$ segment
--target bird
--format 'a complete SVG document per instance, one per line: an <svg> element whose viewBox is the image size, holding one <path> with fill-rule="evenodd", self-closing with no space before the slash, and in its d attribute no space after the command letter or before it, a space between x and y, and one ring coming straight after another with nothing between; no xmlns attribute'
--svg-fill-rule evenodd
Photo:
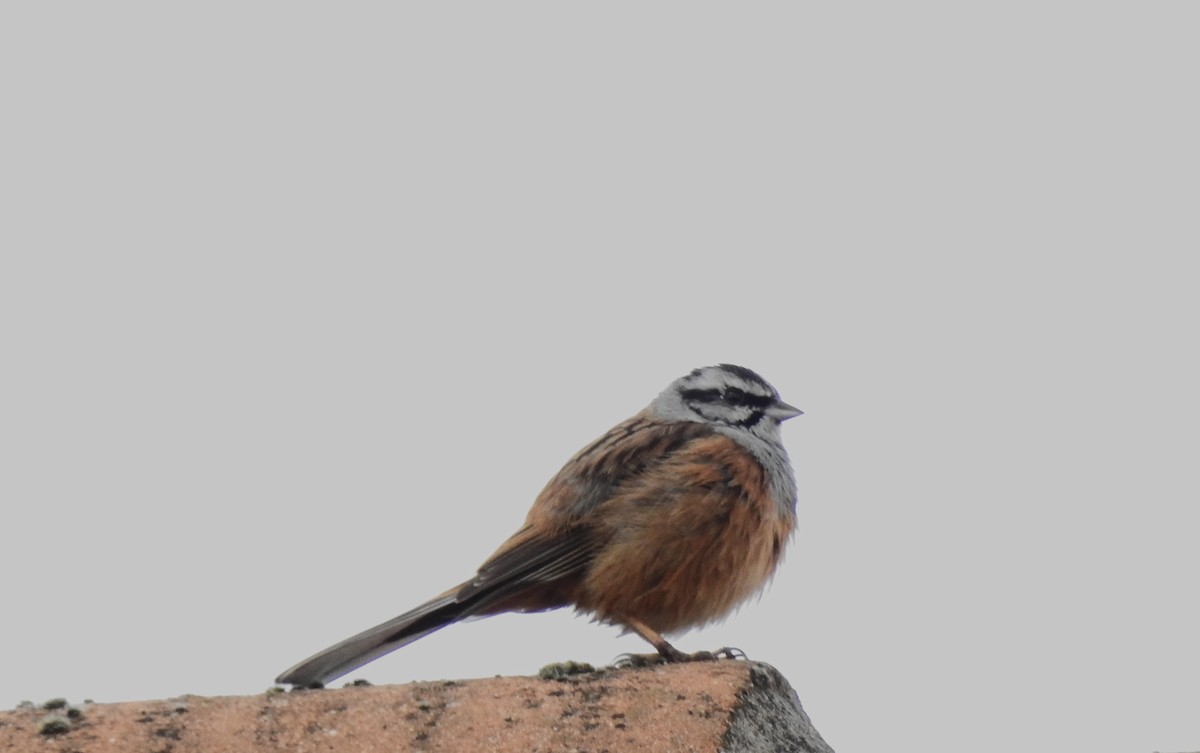
<svg viewBox="0 0 1200 753"><path fill-rule="evenodd" d="M728 363L696 369L672 382L648 406L575 453L537 496L522 526L483 563L473 577L405 613L329 647L282 673L275 682L300 687L318 687L457 621L509 612L537 612L573 606L576 612L641 636L657 651L645 659L672 662L715 658L711 652L683 653L663 637L717 621L765 588L781 561L796 524L797 484L780 432L780 423L803 413L780 399L779 392L753 370Z"/></svg>

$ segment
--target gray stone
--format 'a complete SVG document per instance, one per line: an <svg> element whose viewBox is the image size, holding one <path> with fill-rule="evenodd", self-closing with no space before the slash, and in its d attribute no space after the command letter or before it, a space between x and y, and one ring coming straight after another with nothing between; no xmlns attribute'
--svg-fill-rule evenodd
<svg viewBox="0 0 1200 753"><path fill-rule="evenodd" d="M721 749L722 753L833 753L832 749L819 734L803 709L797 694L784 677L774 667L756 661L750 669L750 682L738 697L738 703L730 717L730 726L722 742Z"/></svg>

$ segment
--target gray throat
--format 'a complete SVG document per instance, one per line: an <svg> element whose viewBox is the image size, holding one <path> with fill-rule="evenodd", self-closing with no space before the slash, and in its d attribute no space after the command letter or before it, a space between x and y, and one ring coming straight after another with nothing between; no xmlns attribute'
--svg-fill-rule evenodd
<svg viewBox="0 0 1200 753"><path fill-rule="evenodd" d="M733 439L746 449L761 463L768 475L768 485L781 514L794 519L797 503L797 487L787 451L778 440L765 438L751 431L738 427L716 425L712 428L716 431Z"/></svg>

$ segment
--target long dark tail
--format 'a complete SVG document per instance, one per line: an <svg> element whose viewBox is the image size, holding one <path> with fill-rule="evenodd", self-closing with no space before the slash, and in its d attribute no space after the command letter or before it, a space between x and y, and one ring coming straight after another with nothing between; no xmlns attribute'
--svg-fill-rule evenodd
<svg viewBox="0 0 1200 753"><path fill-rule="evenodd" d="M456 587L412 610L327 648L284 672L276 679L277 683L305 687L325 684L369 662L475 613L481 606L480 600L471 598L461 601L456 597L462 586Z"/></svg>

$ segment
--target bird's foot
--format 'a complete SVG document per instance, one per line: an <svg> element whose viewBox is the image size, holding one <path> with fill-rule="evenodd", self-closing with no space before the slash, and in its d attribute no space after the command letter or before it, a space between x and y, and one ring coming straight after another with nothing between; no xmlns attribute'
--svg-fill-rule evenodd
<svg viewBox="0 0 1200 753"><path fill-rule="evenodd" d="M744 660L748 658L746 654L740 649L732 647L723 647L712 651L700 651L689 654L682 654L677 658L672 658L667 661L685 662L706 661L715 661L723 659L736 660Z"/></svg>
<svg viewBox="0 0 1200 753"><path fill-rule="evenodd" d="M704 661L715 661L723 659L737 660L742 659L747 659L747 655L740 649L731 647L725 647L712 651L700 651L690 654L684 653L667 644L666 650L651 654L623 654L614 659L613 666L617 668L639 668L665 664Z"/></svg>

